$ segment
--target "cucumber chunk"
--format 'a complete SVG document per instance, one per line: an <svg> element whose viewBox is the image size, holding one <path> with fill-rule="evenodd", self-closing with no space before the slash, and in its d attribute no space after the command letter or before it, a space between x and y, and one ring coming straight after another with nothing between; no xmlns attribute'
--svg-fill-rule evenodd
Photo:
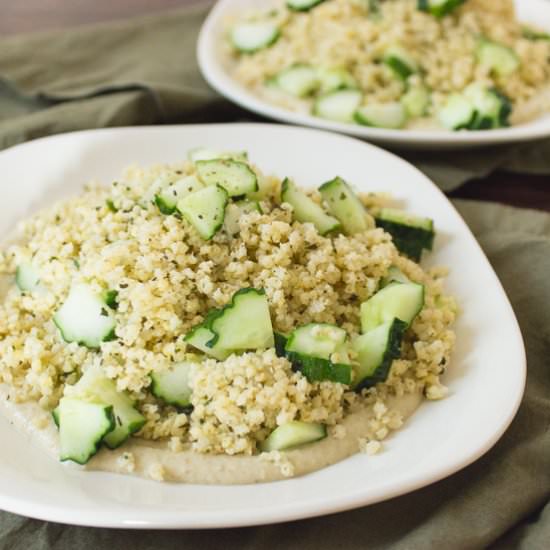
<svg viewBox="0 0 550 550"><path fill-rule="evenodd" d="M416 61L405 48L399 45L393 45L385 51L383 58L384 64L388 66L396 75L404 80L408 78L411 75L419 71L419 67Z"/></svg>
<svg viewBox="0 0 550 550"><path fill-rule="evenodd" d="M344 384L351 384L352 368L350 364L334 363L330 360L332 355L343 348L347 335L344 330L333 325L312 323L298 328L291 333L285 345L285 355L295 368L301 371L310 382L327 380Z"/></svg>
<svg viewBox="0 0 550 550"><path fill-rule="evenodd" d="M381 227L392 236L393 241L397 249L408 256L415 261L419 261L424 249L428 250L432 249L435 236L433 220L427 218L417 217L400 210L389 208L383 208L375 219L377 227Z"/></svg>
<svg viewBox="0 0 550 550"><path fill-rule="evenodd" d="M438 113L438 118L441 124L446 128L450 130L454 130L469 129L472 125L476 116L476 112L472 103L461 94L456 93L450 95L445 103Z"/></svg>
<svg viewBox="0 0 550 550"><path fill-rule="evenodd" d="M509 117L512 111L512 106L510 100L504 95L494 88L488 88L479 83L473 83L464 90L463 95L473 104L475 111L475 116L469 128L473 130L479 130L496 128L509 126Z"/></svg>
<svg viewBox="0 0 550 550"><path fill-rule="evenodd" d="M331 68L321 67L317 69L317 76L320 87L320 93L325 94L339 90L351 89L355 89L359 86L357 82L350 72L345 69L339 68Z"/></svg>
<svg viewBox="0 0 550 550"><path fill-rule="evenodd" d="M350 123L354 121L354 114L360 105L362 100L362 95L360 91L351 89L349 90L340 90L328 93L321 96L317 99L313 108L313 114L319 117L338 122Z"/></svg>
<svg viewBox="0 0 550 550"><path fill-rule="evenodd" d="M481 39L477 47L476 54L479 63L488 68L498 76L503 77L510 75L517 70L520 64L519 56L510 48L502 44L485 39Z"/></svg>
<svg viewBox="0 0 550 550"><path fill-rule="evenodd" d="M314 68L304 64L296 64L278 73L269 83L276 86L281 90L296 97L305 97L312 94L319 86L319 80L317 72Z"/></svg>
<svg viewBox="0 0 550 550"><path fill-rule="evenodd" d="M208 328L209 321L208 320L194 327L185 337L185 341L197 349L219 361L223 361L230 355L230 351L221 349L218 345L215 349L210 348L207 344L209 342L215 337L214 333Z"/></svg>
<svg viewBox="0 0 550 550"><path fill-rule="evenodd" d="M274 44L280 36L280 31L275 23L268 21L254 21L237 24L231 31L230 38L233 45L238 51L244 53L253 53L257 51L268 47Z"/></svg>
<svg viewBox="0 0 550 550"><path fill-rule="evenodd" d="M114 449L118 447L123 443L134 433L141 429L145 423L145 417L135 408L135 404L127 392L121 392L117 390L115 381L107 377L101 367L96 364L87 369L78 382L73 386L71 395L87 401L104 403L112 407L115 424L112 431L105 436L103 441L109 448Z"/></svg>
<svg viewBox="0 0 550 550"><path fill-rule="evenodd" d="M384 323L396 319L403 321L408 327L420 312L424 306L424 286L416 283L400 283L394 282L379 291L361 305L361 323L362 331L366 333Z"/></svg>
<svg viewBox="0 0 550 550"><path fill-rule="evenodd" d="M92 349L99 348L102 342L112 340L116 323L104 300L100 294L96 294L87 284L77 283L72 286L66 300L52 319L60 331L62 337L67 343L76 342Z"/></svg>
<svg viewBox="0 0 550 550"><path fill-rule="evenodd" d="M286 357L292 364L295 369L300 371L310 382L316 382L329 381L346 385L350 385L352 381L352 377L353 369L351 364L331 362L330 360L307 356L296 352L287 352Z"/></svg>
<svg viewBox="0 0 550 550"><path fill-rule="evenodd" d="M279 451L285 450L324 439L327 435L326 427L322 424L297 421L291 421L280 426L273 431L266 440L261 443L260 447L263 452Z"/></svg>
<svg viewBox="0 0 550 550"><path fill-rule="evenodd" d="M359 124L374 127L393 129L398 129L403 127L407 120L407 116L405 108L401 103L397 102L383 104L381 103L375 103L364 106L358 109L354 115L355 119Z"/></svg>
<svg viewBox="0 0 550 550"><path fill-rule="evenodd" d="M274 343L277 357L286 357L286 353L285 348L288 338L286 335L280 333L274 332Z"/></svg>
<svg viewBox="0 0 550 550"><path fill-rule="evenodd" d="M302 223L313 223L322 236L341 227L340 222L335 218L326 214L322 207L316 203L302 191L295 186L287 177L282 183L281 194L281 202L285 202L289 204L293 207L293 218Z"/></svg>
<svg viewBox="0 0 550 550"><path fill-rule="evenodd" d="M192 224L203 239L208 240L212 238L223 225L226 205L228 201L228 195L226 190L219 185L213 185L190 194L180 200L177 204L177 209L185 218L188 222Z"/></svg>
<svg viewBox="0 0 550 550"><path fill-rule="evenodd" d="M151 388L152 394L161 399L166 403L173 406L185 408L191 405L192 390L189 383L190 371L197 361L188 360L183 362L175 364L168 371L160 372L155 372L151 374L152 383Z"/></svg>
<svg viewBox="0 0 550 550"><path fill-rule="evenodd" d="M115 426L115 422L112 407L104 403L89 402L81 399L67 397L63 397L54 413L54 418L59 427L60 445L60 460L65 461L69 460L82 465L86 464L92 456L96 454L103 439Z"/></svg>
<svg viewBox="0 0 550 550"><path fill-rule="evenodd" d="M399 319L394 319L383 324L365 334L358 337L351 343L358 356L359 365L355 367L354 389L359 390L373 386L387 379L393 360L400 357L402 337L408 325Z"/></svg>
<svg viewBox="0 0 550 550"><path fill-rule="evenodd" d="M264 291L251 288L244 288L234 294L230 303L213 315L208 327L215 336L205 344L215 351L219 349L225 350L238 351L261 349L274 347L274 338L268 302Z"/></svg>
<svg viewBox="0 0 550 550"><path fill-rule="evenodd" d="M323 359L330 359L330 357L345 341L347 337L345 330L330 324L309 323L294 330L290 335L284 349L288 352L294 352Z"/></svg>
<svg viewBox="0 0 550 550"><path fill-rule="evenodd" d="M227 192L229 196L238 196L254 192L258 190L258 183L256 175L246 163L229 159L215 159L213 160L196 161L196 166L197 174L200 180L209 186L217 184L224 188Z"/></svg>
<svg viewBox="0 0 550 550"><path fill-rule="evenodd" d="M308 11L314 7L325 1L323 0L287 0L286 4L289 9L295 11Z"/></svg>
<svg viewBox="0 0 550 550"><path fill-rule="evenodd" d="M319 190L323 198L327 203L330 213L336 217L340 222L343 230L346 234L351 235L365 231L374 227L374 221L360 200L349 185L341 177L337 177L332 180L320 186Z"/></svg>
<svg viewBox="0 0 550 550"><path fill-rule="evenodd" d="M166 215L172 214L176 211L177 203L186 196L205 187L203 183L198 180L195 176L191 175L180 179L162 190L155 197L155 202L161 212Z"/></svg>
<svg viewBox="0 0 550 550"><path fill-rule="evenodd" d="M430 97L430 93L424 85L417 85L409 88L405 94L401 97L401 102L405 109L407 115L412 118L419 118L425 116L431 101Z"/></svg>
<svg viewBox="0 0 550 550"><path fill-rule="evenodd" d="M424 11L429 13L437 17L442 17L449 14L466 1L467 0L418 0L417 6L420 11Z"/></svg>
<svg viewBox="0 0 550 550"><path fill-rule="evenodd" d="M23 292L34 292L39 288L40 278L40 274L37 268L30 263L21 263L16 270L15 281L18 288Z"/></svg>
<svg viewBox="0 0 550 550"><path fill-rule="evenodd" d="M233 236L239 233L240 229L239 221L242 216L253 212L262 213L262 210L259 202L255 201L243 200L228 204L225 211L224 228L229 235Z"/></svg>

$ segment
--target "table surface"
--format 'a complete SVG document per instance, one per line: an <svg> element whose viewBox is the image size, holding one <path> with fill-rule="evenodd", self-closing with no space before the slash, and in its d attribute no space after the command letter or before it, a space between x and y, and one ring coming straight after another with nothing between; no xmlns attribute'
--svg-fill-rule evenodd
<svg viewBox="0 0 550 550"><path fill-rule="evenodd" d="M43 30L60 29L78 25L120 19L165 10L195 3L201 0L0 0L0 35ZM550 177L501 172L497 172L486 178L469 182L456 191L451 193L451 197L496 201L520 207L528 207L550 211Z"/></svg>

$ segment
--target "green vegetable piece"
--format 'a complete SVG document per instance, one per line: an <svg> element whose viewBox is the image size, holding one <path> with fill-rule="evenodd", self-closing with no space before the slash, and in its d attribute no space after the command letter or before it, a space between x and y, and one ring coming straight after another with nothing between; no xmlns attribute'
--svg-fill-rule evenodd
<svg viewBox="0 0 550 550"><path fill-rule="evenodd" d="M321 206L315 202L302 191L295 186L287 177L282 183L281 194L281 202L285 202L289 204L293 207L293 218L302 223L313 223L322 236L341 227L340 222L335 218L326 214Z"/></svg>
<svg viewBox="0 0 550 550"><path fill-rule="evenodd" d="M394 360L399 358L401 353L401 342L408 324L398 319L394 319L383 324L365 334L358 337L352 342L352 346L358 355L359 365L355 368L354 388L358 391L375 385L386 380L389 374L391 366Z"/></svg>
<svg viewBox="0 0 550 550"><path fill-rule="evenodd" d="M86 464L92 456L96 454L103 439L115 426L115 421L112 408L104 403L96 403L74 398L63 397L53 415L59 428L60 446L60 461L66 461L70 460L82 465Z"/></svg>
<svg viewBox="0 0 550 550"><path fill-rule="evenodd" d="M321 424L298 421L291 421L280 426L273 431L270 435L260 446L261 450L265 452L288 450L296 447L324 439L327 435L326 427Z"/></svg>

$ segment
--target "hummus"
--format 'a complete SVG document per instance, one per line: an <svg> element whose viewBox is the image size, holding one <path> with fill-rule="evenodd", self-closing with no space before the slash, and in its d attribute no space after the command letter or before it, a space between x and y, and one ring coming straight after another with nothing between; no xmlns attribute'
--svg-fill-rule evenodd
<svg viewBox="0 0 550 550"><path fill-rule="evenodd" d="M341 424L345 430L343 437L339 438L332 433L324 440L283 452L265 453L254 456L239 456L204 454L186 450L173 452L165 442L155 442L133 437L116 450L101 449L86 466L80 467L71 464L70 467L85 470L97 470L132 475L166 481L202 484L246 484L274 481L306 474L336 463L358 452L360 439L367 435L369 421L374 418L374 408L370 407L346 417ZM33 402L17 404L8 399L9 392L7 386L0 384L0 412L10 420L16 428L25 433L56 461L59 455L59 438L57 429L49 413ZM398 398L393 396L385 401L389 409L398 413L404 420L413 414L423 400L421 391Z"/></svg>

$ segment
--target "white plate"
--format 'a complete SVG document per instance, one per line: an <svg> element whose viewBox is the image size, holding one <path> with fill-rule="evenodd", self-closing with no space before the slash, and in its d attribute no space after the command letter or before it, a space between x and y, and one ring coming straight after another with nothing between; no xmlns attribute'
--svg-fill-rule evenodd
<svg viewBox="0 0 550 550"><path fill-rule="evenodd" d="M486 131L454 132L431 130L394 130L373 128L329 121L306 114L296 113L270 103L258 97L231 76L231 62L223 53L222 43L224 39L226 17L242 13L243 10L258 9L258 0L218 0L202 27L198 43L198 61L203 75L212 87L229 99L244 108L273 119L300 125L322 128L360 137L384 145L412 149L453 149L525 141L550 136L550 113L526 124L509 128ZM520 20L550 30L550 0L515 0L516 8Z"/></svg>
<svg viewBox="0 0 550 550"><path fill-rule="evenodd" d="M208 486L167 484L104 473L75 471L49 458L4 420L0 418L0 509L58 522L98 526L145 528L190 528L240 526L282 521L325 514L370 504L417 489L449 475L477 459L496 442L513 419L524 389L525 358L522 340L514 314L498 280L470 231L444 195L422 174L406 162L382 150L354 139L324 132L278 125L228 124L95 130L62 135L24 144L0 153L0 234L6 234L20 218L57 199L77 193L90 178L110 183L125 166L133 163L148 164L181 160L188 149L196 146L248 150L252 159L268 173L292 177L303 186L315 186L339 174L362 189L393 192L413 212L434 217L438 232L435 249L425 262L450 265L449 291L457 296L464 311L457 325L457 349L447 381L452 394L441 402L423 404L402 430L388 440L383 453L374 457L358 454L342 462L302 478L253 486Z"/></svg>

